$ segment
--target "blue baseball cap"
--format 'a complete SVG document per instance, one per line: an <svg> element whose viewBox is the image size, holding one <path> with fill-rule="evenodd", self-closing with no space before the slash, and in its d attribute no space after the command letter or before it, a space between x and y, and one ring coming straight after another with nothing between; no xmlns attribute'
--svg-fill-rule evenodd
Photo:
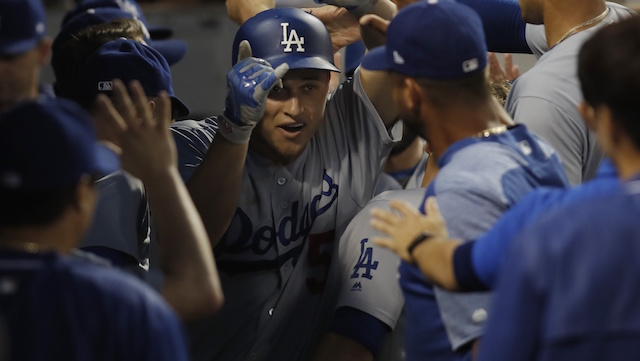
<svg viewBox="0 0 640 361"><path fill-rule="evenodd" d="M86 97L83 102L91 104L99 93L110 94L113 88L113 79L121 79L126 85L133 80L139 80L147 96L155 97L163 90L167 92L171 100L173 112L180 119L190 114L190 109L174 94L170 69L168 64L162 55L154 49L133 40L119 39L106 43L88 58L78 77L79 94Z"/></svg>
<svg viewBox="0 0 640 361"><path fill-rule="evenodd" d="M120 7L114 7L104 7L88 8L81 11L74 12L74 16L66 20L60 31L54 40L52 48L54 52L60 51L61 47L76 34L88 27L110 22L119 19L135 19L139 20L144 34L144 39L147 44L160 52L171 66L183 59L187 51L187 44L185 41L176 39L158 40L152 40L150 33L145 24L140 18L127 11L122 10Z"/></svg>
<svg viewBox="0 0 640 361"><path fill-rule="evenodd" d="M487 48L481 19L476 12L467 6L452 0L428 0L411 4L399 11L388 27L386 45L373 49L363 58L362 67L371 70L389 70L412 77L439 80L449 80L463 78L485 70L487 63Z"/></svg>
<svg viewBox="0 0 640 361"><path fill-rule="evenodd" d="M0 187L13 190L32 191L52 190L75 185L84 174L102 176L118 170L120 166L118 156L107 147L97 142L93 121L83 109L71 101L40 96L37 100L22 102L0 116L0 159Z"/></svg>
<svg viewBox="0 0 640 361"><path fill-rule="evenodd" d="M2 0L0 3L0 55L16 55L24 53L34 48L37 43L45 36L45 11L41 0Z"/></svg>
<svg viewBox="0 0 640 361"><path fill-rule="evenodd" d="M62 22L62 27L73 17L89 9L96 8L118 8L128 13L133 17L139 19L146 27L149 31L151 38L156 40L167 39L173 35L173 30L170 28L165 26L151 25L148 24L138 3L134 0L81 0L76 3L75 7L66 13Z"/></svg>

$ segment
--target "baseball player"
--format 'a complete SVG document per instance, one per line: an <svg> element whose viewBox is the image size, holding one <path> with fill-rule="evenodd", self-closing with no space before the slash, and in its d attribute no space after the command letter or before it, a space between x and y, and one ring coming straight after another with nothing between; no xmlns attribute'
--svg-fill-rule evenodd
<svg viewBox="0 0 640 361"><path fill-rule="evenodd" d="M637 217L640 207L640 135L638 129L640 73L638 69L640 21L635 17L602 29L585 42L579 54L578 72L585 100L581 107L587 124L594 130L605 154L611 157L619 173L620 183L613 194L598 196L549 211L522 233L522 237L515 242L498 284L495 308L500 311L500 317L490 319L478 360L636 360L640 343L640 313L637 284L640 231Z"/></svg>
<svg viewBox="0 0 640 361"><path fill-rule="evenodd" d="M482 235L475 240L465 241L449 239L446 223L442 217L434 199L432 206L426 205L426 215L420 214L411 207L401 202L392 201L391 207L399 216L394 213L382 210L374 211L375 225L379 231L389 236L373 240L377 244L390 249L400 256L409 256L405 251L409 244L422 232L428 232L431 236L429 240L415 248L411 258L430 282L450 291L485 291L494 288L510 246L514 239L530 224L547 211L558 206L569 204L602 195L611 194L618 190L617 172L610 160L604 159L595 178L571 189L548 187L541 187L531 192L505 213L487 233Z"/></svg>
<svg viewBox="0 0 640 361"><path fill-rule="evenodd" d="M0 215L0 313L8 331L10 360L189 360L179 321L163 300L150 288L134 278L118 271L68 257L90 224L97 196L92 178L118 169L118 157L103 145L98 145L92 120L80 107L69 101L42 98L37 100L23 102L1 115L0 130ZM152 124L150 115L139 116L135 110L146 101L138 87L134 93L134 103L130 100L124 117L106 117L105 122L121 123L121 128L113 126L123 143L123 166L135 169L138 176L146 180L159 202L170 202L175 209L187 212L177 222L190 227L180 229L191 238L194 232L202 234L202 224L187 218L195 216L195 211L175 169L175 157L166 123ZM164 114L168 114L168 99L161 100ZM153 162L148 162L149 156L157 156ZM136 133L145 133L143 139Z"/></svg>
<svg viewBox="0 0 640 361"><path fill-rule="evenodd" d="M51 39L45 35L45 11L41 0L1 0L0 7L0 111L5 111L15 104L21 101L35 98L39 92L39 81L41 68L48 60L51 47Z"/></svg>
<svg viewBox="0 0 640 361"><path fill-rule="evenodd" d="M333 64L333 48L329 34L320 20L300 9L278 8L261 12L244 23L235 36L232 59L234 66L227 77L229 90L224 115L199 121L183 121L172 125L180 157L181 171L216 246L216 255L226 299L225 306L216 317L190 326L192 353L195 360L299 360L309 356L333 307L336 295L326 287L336 276L334 248L351 218L372 197L377 177L395 139L399 138L400 127L392 127L396 115L388 92L387 73L357 70L352 81L343 83L327 101L329 79L337 69ZM393 7L389 2L379 1L376 6Z"/></svg>
<svg viewBox="0 0 640 361"><path fill-rule="evenodd" d="M386 45L367 54L362 63L363 68L390 71L393 79L393 95L401 118L427 140L440 169L422 197L436 195L451 234L468 240L488 230L504 211L538 185L567 186L567 180L559 160L549 145L528 131L523 124L507 128L501 121L502 113L500 106L492 97L488 87L487 52L481 19L471 8L451 0L439 0L415 3L400 10L388 27ZM407 360L441 359L454 360L468 357L482 335L488 307L489 294L452 294L432 287L414 264L402 262L400 266L400 285L404 295L406 316L405 345ZM415 239L412 248L424 241L426 236Z"/></svg>
<svg viewBox="0 0 640 361"><path fill-rule="evenodd" d="M585 125L577 109L582 99L576 76L577 53L582 43L601 27L632 15L633 11L621 5L601 0L524 0L496 1L460 0L481 14L489 50L499 52L532 52L538 60L535 66L514 81L505 107L516 122L527 125L529 129L543 137L557 150L572 185L578 184L593 177L602 158L601 152L595 145L595 138Z"/></svg>

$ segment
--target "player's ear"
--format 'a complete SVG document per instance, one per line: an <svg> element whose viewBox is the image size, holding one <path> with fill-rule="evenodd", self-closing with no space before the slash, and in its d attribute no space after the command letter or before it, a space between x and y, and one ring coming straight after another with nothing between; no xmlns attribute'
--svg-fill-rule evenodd
<svg viewBox="0 0 640 361"><path fill-rule="evenodd" d="M413 78L409 77L405 77L403 81L402 92L403 96L406 101L407 108L416 113L420 109L422 102L424 90L417 81Z"/></svg>
<svg viewBox="0 0 640 361"><path fill-rule="evenodd" d="M578 109L582 117L589 129L595 131L595 112L592 106L587 103L588 102L584 101L579 104Z"/></svg>
<svg viewBox="0 0 640 361"><path fill-rule="evenodd" d="M40 55L40 65L44 66L45 65L49 63L50 55L51 55L52 39L49 37L45 37L39 42L37 46L39 55Z"/></svg>

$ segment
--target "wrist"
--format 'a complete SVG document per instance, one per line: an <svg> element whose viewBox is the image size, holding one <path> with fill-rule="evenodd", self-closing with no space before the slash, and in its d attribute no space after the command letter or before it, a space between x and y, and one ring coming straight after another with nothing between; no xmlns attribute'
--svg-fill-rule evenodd
<svg viewBox="0 0 640 361"><path fill-rule="evenodd" d="M429 240L434 236L431 232L423 231L415 237L412 241L407 247L407 252L413 263L414 260L413 255L417 247Z"/></svg>
<svg viewBox="0 0 640 361"><path fill-rule="evenodd" d="M236 144L241 144L248 143L252 132L255 125L240 125L230 120L224 115L217 116L217 122L218 126L217 135L220 135L229 141Z"/></svg>

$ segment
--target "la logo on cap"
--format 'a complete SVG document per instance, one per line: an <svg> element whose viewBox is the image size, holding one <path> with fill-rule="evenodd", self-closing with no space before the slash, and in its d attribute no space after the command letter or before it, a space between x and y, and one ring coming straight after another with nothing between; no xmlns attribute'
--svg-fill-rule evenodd
<svg viewBox="0 0 640 361"><path fill-rule="evenodd" d="M283 40L281 41L281 45L285 45L284 52L289 53L293 51L291 47L292 45L296 45L296 52L305 52L304 46L304 37L299 37L296 30L292 29L288 33L289 23L280 23L283 31Z"/></svg>

